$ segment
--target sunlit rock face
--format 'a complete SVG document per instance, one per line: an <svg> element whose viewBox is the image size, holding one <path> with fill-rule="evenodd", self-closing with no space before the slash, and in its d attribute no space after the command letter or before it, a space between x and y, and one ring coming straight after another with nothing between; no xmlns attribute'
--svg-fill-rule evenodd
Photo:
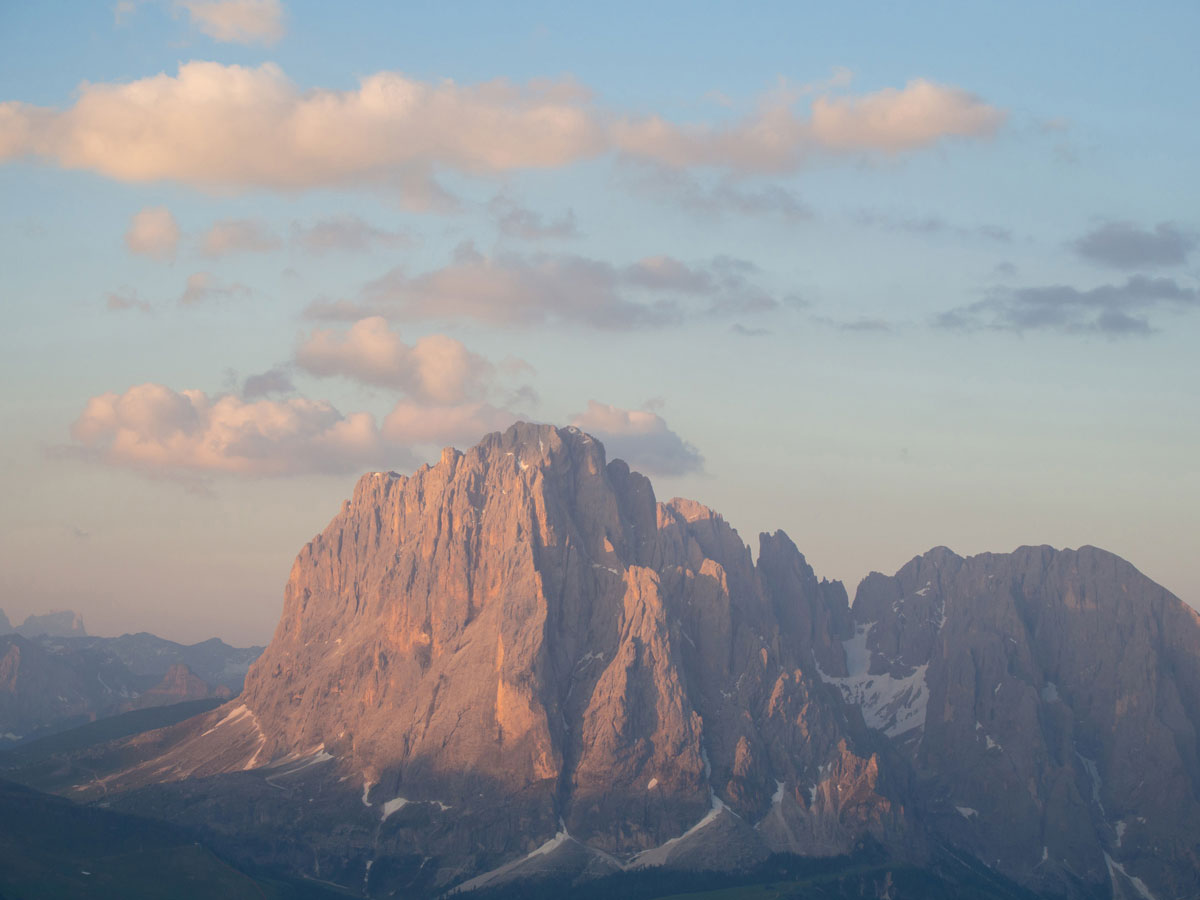
<svg viewBox="0 0 1200 900"><path fill-rule="evenodd" d="M313 761L304 778L321 771L347 794L356 816L376 817L385 826L363 853L436 857L442 882L486 870L551 841L558 834L622 865L685 864L694 857L732 867L779 850L824 854L844 852L867 835L887 844L914 844L914 828L878 754L886 745L818 674L846 670L838 635L852 626L842 585L819 581L785 534L764 535L757 568L748 548L718 514L690 500L657 503L650 483L580 430L520 424L464 453L447 449L439 462L408 477L389 472L366 474L330 525L299 553L285 591L284 610L273 641L252 668L238 701L154 744L154 758L112 775L108 790ZM424 828L398 828L420 810ZM722 853L703 851L719 834Z"/></svg>
<svg viewBox="0 0 1200 900"><path fill-rule="evenodd" d="M241 697L203 717L114 745L80 764L72 788L119 807L208 829L227 851L375 894L435 894L453 885L490 886L548 871L590 877L628 867L743 867L775 851L834 856L867 841L909 864L924 865L950 848L1051 896L1200 897L1200 774L1195 733L1200 714L1200 622L1190 609L1110 553L1033 548L965 559L939 547L889 577L875 574L863 581L852 608L840 583L819 580L786 534L760 535L758 559L715 512L687 499L658 503L649 482L579 430L520 424L412 474L368 473L325 530L302 549L293 567L276 636L250 671Z"/></svg>
<svg viewBox="0 0 1200 900"><path fill-rule="evenodd" d="M939 837L968 850L1021 882L1058 892L1111 881L1117 896L1200 897L1200 756L1196 750L1200 718L1200 617L1190 608L1116 556L1089 546L1073 552L1026 546L1010 554L985 554L965 559L941 547L911 561L892 578L873 574L861 584L853 608L854 636L845 644L856 678L827 678L862 706L867 723L886 733L911 761L930 827Z"/></svg>

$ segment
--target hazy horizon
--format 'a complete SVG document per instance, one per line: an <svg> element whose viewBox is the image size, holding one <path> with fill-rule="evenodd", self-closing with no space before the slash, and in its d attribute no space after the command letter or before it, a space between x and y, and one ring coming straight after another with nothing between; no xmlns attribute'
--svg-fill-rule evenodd
<svg viewBox="0 0 1200 900"><path fill-rule="evenodd" d="M130 1L58 10L41 3L0 9L0 256L5 304L0 606L16 625L29 614L70 607L99 635L146 630L187 644L214 636L240 646L270 640L294 554L332 518L363 470L410 471L519 418L581 426L652 479L659 499L688 496L720 512L757 554L757 533L784 529L819 574L853 588L871 569L889 573L936 545L966 556L1038 544L1111 550L1192 606L1200 605L1200 475L1194 462L1200 445L1200 227L1192 197L1200 157L1191 40L1200 22L1195 4L1093 5L1086 16L1027 3L986 9L763 5L755 11L628 3L590 12L545 5L404 8L258 0Z"/></svg>

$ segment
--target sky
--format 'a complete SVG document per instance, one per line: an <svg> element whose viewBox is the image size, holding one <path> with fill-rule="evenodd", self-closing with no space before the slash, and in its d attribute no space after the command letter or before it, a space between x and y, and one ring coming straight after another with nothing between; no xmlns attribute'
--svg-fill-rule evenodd
<svg viewBox="0 0 1200 900"><path fill-rule="evenodd" d="M1200 122L1194 42L1200 11L1194 2L1059 4L1029 3L657 4L325 3L282 0L128 0L116 3L0 3L0 497L0 606L12 620L62 607L80 611L91 634L149 631L179 641L267 642L294 554L327 524L364 470L412 470L520 419L579 425L653 479L659 499L687 495L721 512L755 550L759 531L786 530L820 576L856 584L941 544L965 555L1033 544L1111 549L1189 603L1200 605L1200 356Z"/></svg>

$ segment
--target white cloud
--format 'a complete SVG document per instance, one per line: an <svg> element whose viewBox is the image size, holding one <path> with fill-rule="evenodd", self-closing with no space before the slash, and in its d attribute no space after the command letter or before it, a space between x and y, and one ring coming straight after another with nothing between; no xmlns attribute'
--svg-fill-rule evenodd
<svg viewBox="0 0 1200 900"><path fill-rule="evenodd" d="M205 34L219 41L247 44L261 43L268 45L276 43L285 34L284 11L280 0L178 0L176 7L187 11L192 25Z"/></svg>
<svg viewBox="0 0 1200 900"><path fill-rule="evenodd" d="M354 90L300 89L274 63L251 67L196 61L182 64L175 75L161 74L126 83L82 83L73 106L60 110L15 102L0 103L0 159L34 156L66 168L94 171L123 181L173 180L208 188L303 188L371 183L392 185L414 207L444 208L453 202L431 177L437 167L478 174L563 166L609 152L619 152L677 167L709 166L737 173L791 171L815 154L893 153L925 147L947 138L989 137L1004 123L1005 113L963 90L920 79L862 96L810 95L803 90L769 92L754 113L730 124L678 124L658 116L634 117L599 109L584 90L571 81L534 81L520 86L503 80L470 85L425 82L389 71L366 76Z"/></svg>
<svg viewBox="0 0 1200 900"><path fill-rule="evenodd" d="M180 230L176 221L167 207L146 207L133 216L125 236L125 243L131 252L162 260L172 259L175 255L180 237Z"/></svg>
<svg viewBox="0 0 1200 900"><path fill-rule="evenodd" d="M456 404L480 398L486 393L496 368L483 357L471 352L460 341L438 334L422 337L411 345L405 344L382 317L369 317L354 323L346 333L340 334L331 330L317 330L298 347L296 362L310 373L321 376L342 375L365 383L398 389L422 401L443 404Z"/></svg>
<svg viewBox="0 0 1200 900"><path fill-rule="evenodd" d="M570 423L599 439L604 444L610 458L622 458L634 468L651 474L668 475L680 475L702 471L704 460L696 448L669 429L664 419L656 413L645 410L629 410L591 400L586 411L575 416Z"/></svg>
<svg viewBox="0 0 1200 900"><path fill-rule="evenodd" d="M378 427L374 416L365 412L343 413L327 403L298 396L277 400L250 400L231 393L212 395L196 390L175 391L161 384L146 383L120 393L110 392L91 398L70 430L75 445L64 453L156 477L191 477L224 474L259 477L352 472L373 468L414 465L414 447L473 444L485 433L509 426L516 417L512 412L483 403L437 405L401 400Z"/></svg>
<svg viewBox="0 0 1200 900"><path fill-rule="evenodd" d="M160 384L138 385L121 394L111 392L92 398L71 428L72 438L106 463L158 474L220 472L248 475L291 475L312 472L341 472L376 464L382 457L383 445L372 416L363 412L344 415L328 404L299 397L284 400L247 402L232 394L213 396L194 390L177 392Z"/></svg>

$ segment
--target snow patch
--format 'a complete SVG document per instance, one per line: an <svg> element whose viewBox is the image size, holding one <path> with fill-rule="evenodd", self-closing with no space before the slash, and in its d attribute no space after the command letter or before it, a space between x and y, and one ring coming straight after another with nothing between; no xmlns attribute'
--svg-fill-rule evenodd
<svg viewBox="0 0 1200 900"><path fill-rule="evenodd" d="M956 806L955 808L960 815L965 819L978 818L978 812L976 809L968 807Z"/></svg>
<svg viewBox="0 0 1200 900"><path fill-rule="evenodd" d="M726 808L723 802L713 793L711 797L711 807L708 813L698 822L681 835L670 839L657 847L638 853L630 862L630 868L637 868L662 865L668 862L671 848L712 823Z"/></svg>
<svg viewBox="0 0 1200 900"><path fill-rule="evenodd" d="M381 816L381 821L385 821L389 816L406 806L410 802L405 798L401 797L397 797L387 801L383 804Z"/></svg>
<svg viewBox="0 0 1200 900"><path fill-rule="evenodd" d="M1060 696L1058 692L1056 684L1052 682L1047 682L1040 691L1041 699L1046 702L1056 702L1060 701Z"/></svg>
<svg viewBox="0 0 1200 900"><path fill-rule="evenodd" d="M369 780L365 772L364 774L363 779L363 790L361 799L364 806L371 808L372 804L369 799L369 794L371 787L376 783Z"/></svg>
<svg viewBox="0 0 1200 900"><path fill-rule="evenodd" d="M1117 846L1121 848L1124 834L1127 829L1126 821L1122 820L1115 823L1115 828L1117 840Z"/></svg>
<svg viewBox="0 0 1200 900"><path fill-rule="evenodd" d="M1084 756L1077 751L1075 755L1082 762L1091 782L1093 799L1100 810L1104 815L1104 809L1100 796L1102 781L1097 765L1095 761Z"/></svg>
<svg viewBox="0 0 1200 900"><path fill-rule="evenodd" d="M592 568L597 569L603 569L615 575L619 575L621 574L619 570L614 568L602 565L602 564L593 562L591 565Z"/></svg>
<svg viewBox="0 0 1200 900"><path fill-rule="evenodd" d="M1109 875L1115 886L1115 873L1119 873L1134 889L1143 900L1158 900L1149 889L1142 879L1128 874L1122 865L1113 860L1109 854L1105 851L1104 856Z"/></svg>
<svg viewBox="0 0 1200 900"><path fill-rule="evenodd" d="M227 714L217 723L201 734L201 737L207 736L222 727L252 715L248 708L243 704L236 707Z"/></svg>
<svg viewBox="0 0 1200 900"><path fill-rule="evenodd" d="M777 806L781 804L784 796L785 785L783 781L776 780L776 790L772 796L772 804Z"/></svg>
<svg viewBox="0 0 1200 900"><path fill-rule="evenodd" d="M876 622L856 627L855 637L843 642L848 676L831 676L823 672L817 662L817 673L822 680L839 688L847 702L859 707L868 727L882 731L891 738L925 725L928 696L926 677L928 663L917 667L907 676L897 677L888 673L874 674L869 673L872 653L867 647L868 637Z"/></svg>
<svg viewBox="0 0 1200 900"><path fill-rule="evenodd" d="M647 784L646 789L651 790L655 788L658 784L658 780L656 777L652 777Z"/></svg>

